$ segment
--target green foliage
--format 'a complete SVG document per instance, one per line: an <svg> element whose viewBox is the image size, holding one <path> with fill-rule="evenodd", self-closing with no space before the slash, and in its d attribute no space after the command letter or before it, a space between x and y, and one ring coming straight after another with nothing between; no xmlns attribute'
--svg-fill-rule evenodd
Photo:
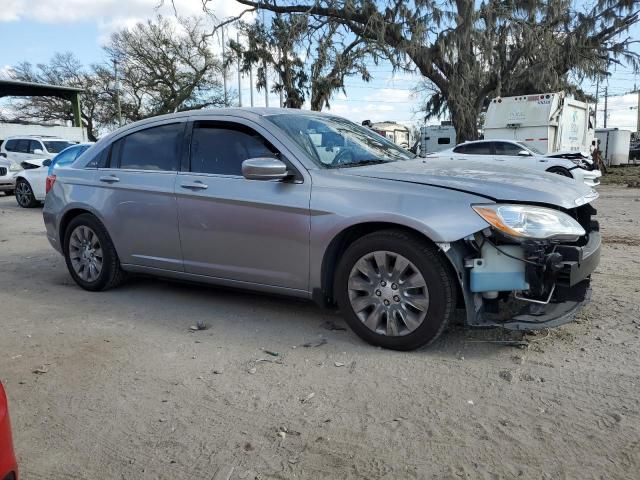
<svg viewBox="0 0 640 480"><path fill-rule="evenodd" d="M150 116L184 110L223 105L224 101L221 80L221 63L209 49L209 37L197 19L178 19L176 23L160 16L153 20L113 34L105 49L110 62L85 67L71 53L56 54L48 64L33 65L25 61L12 68L15 79L26 81L78 87L84 90L81 96L81 117L90 139L95 140L100 130L112 129L117 126L116 90L113 61L117 61L122 115L125 122L138 120ZM18 99L13 102L14 120L42 121L61 120L72 120L73 116L70 102L52 97L34 97L26 99Z"/></svg>
<svg viewBox="0 0 640 480"><path fill-rule="evenodd" d="M477 134L477 118L488 100L494 96L571 89L583 79L606 75L611 64L628 64L638 71L640 56L632 49L635 41L628 37L629 28L640 20L638 0L596 0L587 6L577 0L485 0L478 4L475 0L415 0L408 2L397 0L270 0L266 1L236 0L254 9L265 9L280 15L307 15L310 30L328 22L340 24L375 51L383 54L399 69L416 69L424 78L425 91L431 93L424 105L425 116L430 117L449 111L460 140L475 138Z"/></svg>
<svg viewBox="0 0 640 480"><path fill-rule="evenodd" d="M374 50L361 39L355 39L340 23L326 22L310 28L308 15L303 14L287 15L276 15L268 21L251 23L240 22L239 27L247 41L246 47L233 40L228 43L233 54L227 59L230 64L240 59L242 72L247 72L253 68L257 69L257 90L265 89L267 81L267 69L275 71L277 80L272 87L271 92L282 92L284 96L284 106L290 108L301 108L305 101L310 98L311 108L318 111L330 105L330 99L335 92L344 89L344 82L346 77L358 75L367 82L371 78L364 60L374 55Z"/></svg>

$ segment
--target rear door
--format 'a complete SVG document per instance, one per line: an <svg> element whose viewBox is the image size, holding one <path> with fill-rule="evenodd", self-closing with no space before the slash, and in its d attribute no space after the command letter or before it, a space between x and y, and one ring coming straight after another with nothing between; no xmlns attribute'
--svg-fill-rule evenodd
<svg viewBox="0 0 640 480"><path fill-rule="evenodd" d="M97 169L97 182L102 190L97 201L104 223L112 237L122 263L154 268L179 271L183 271L177 221L177 207L174 192L175 183L181 162L186 120L173 120L144 126L115 140L106 159L106 164Z"/></svg>
<svg viewBox="0 0 640 480"><path fill-rule="evenodd" d="M277 139L264 128L247 120L227 116L219 119L195 120L192 125L188 172L180 172L176 185L181 241L186 272L239 282L307 291L309 279L309 235L310 225L309 208L311 185L306 171L289 158ZM287 163L296 176L293 180L277 181L246 180L242 175L241 168L243 160L258 157L276 157Z"/></svg>
<svg viewBox="0 0 640 480"><path fill-rule="evenodd" d="M473 142L467 143L457 146L454 150L454 158L458 160L494 161L495 161L495 156L493 155L492 142L485 141L481 142Z"/></svg>
<svg viewBox="0 0 640 480"><path fill-rule="evenodd" d="M8 142L7 149L7 157L11 160L19 164L25 159L30 156L28 154L30 143L30 139L16 139ZM11 150L8 150L10 146Z"/></svg>

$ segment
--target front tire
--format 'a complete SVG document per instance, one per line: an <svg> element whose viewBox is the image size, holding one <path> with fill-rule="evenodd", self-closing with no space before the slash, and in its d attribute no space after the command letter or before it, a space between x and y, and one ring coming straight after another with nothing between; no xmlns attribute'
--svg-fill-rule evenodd
<svg viewBox="0 0 640 480"><path fill-rule="evenodd" d="M64 243L64 255L69 272L76 283L85 290L94 291L101 291L116 287L124 280L125 273L122 269L114 246L106 229L98 219L90 214L82 214L71 220L65 232Z"/></svg>
<svg viewBox="0 0 640 480"><path fill-rule="evenodd" d="M34 195L33 190L28 182L21 178L17 180L15 190L15 197L17 202L20 207L25 208L33 208L39 205L39 203L36 199Z"/></svg>
<svg viewBox="0 0 640 480"><path fill-rule="evenodd" d="M418 236L399 230L386 230L367 235L354 242L343 255L336 272L335 297L346 321L358 336L374 345L396 350L410 350L433 343L446 327L454 309L456 291L450 270L436 248Z"/></svg>

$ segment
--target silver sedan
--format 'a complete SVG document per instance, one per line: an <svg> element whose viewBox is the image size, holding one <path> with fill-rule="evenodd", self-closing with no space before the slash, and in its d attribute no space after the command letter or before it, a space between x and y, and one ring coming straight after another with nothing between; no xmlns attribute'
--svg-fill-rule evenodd
<svg viewBox="0 0 640 480"><path fill-rule="evenodd" d="M590 202L598 196L595 191L561 176L470 161L460 165L455 162L419 159L368 129L333 115L281 109L220 109L179 113L145 120L119 129L92 146L70 167L62 167L47 179L48 192L43 212L49 242L65 256L70 275L84 289L95 291L117 286L130 274L145 274L249 289L312 299L326 308L338 307L353 330L367 342L388 348L408 350L430 343L442 333L457 307L465 310L467 325L535 329L569 322L574 311L588 298L590 275L599 262L600 237Z"/></svg>

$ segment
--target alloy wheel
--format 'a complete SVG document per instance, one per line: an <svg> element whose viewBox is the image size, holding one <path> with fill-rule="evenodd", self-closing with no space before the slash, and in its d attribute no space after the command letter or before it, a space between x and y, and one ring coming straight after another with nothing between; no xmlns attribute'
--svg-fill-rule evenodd
<svg viewBox="0 0 640 480"><path fill-rule="evenodd" d="M69 256L73 268L76 274L83 280L87 282L94 282L99 277L103 267L103 251L98 237L92 229L84 225L80 225L73 230L69 239Z"/></svg>
<svg viewBox="0 0 640 480"><path fill-rule="evenodd" d="M22 207L27 206L31 203L32 199L32 192L31 188L28 183L24 182L25 181L20 181L16 186L15 191L15 195L18 202Z"/></svg>
<svg viewBox="0 0 640 480"><path fill-rule="evenodd" d="M356 262L350 273L348 281L348 295L352 309L365 326L376 333L388 336L404 336L416 330L425 320L429 305L429 294L425 279L417 267L405 257L397 253L388 251L375 251L365 255Z"/></svg>

